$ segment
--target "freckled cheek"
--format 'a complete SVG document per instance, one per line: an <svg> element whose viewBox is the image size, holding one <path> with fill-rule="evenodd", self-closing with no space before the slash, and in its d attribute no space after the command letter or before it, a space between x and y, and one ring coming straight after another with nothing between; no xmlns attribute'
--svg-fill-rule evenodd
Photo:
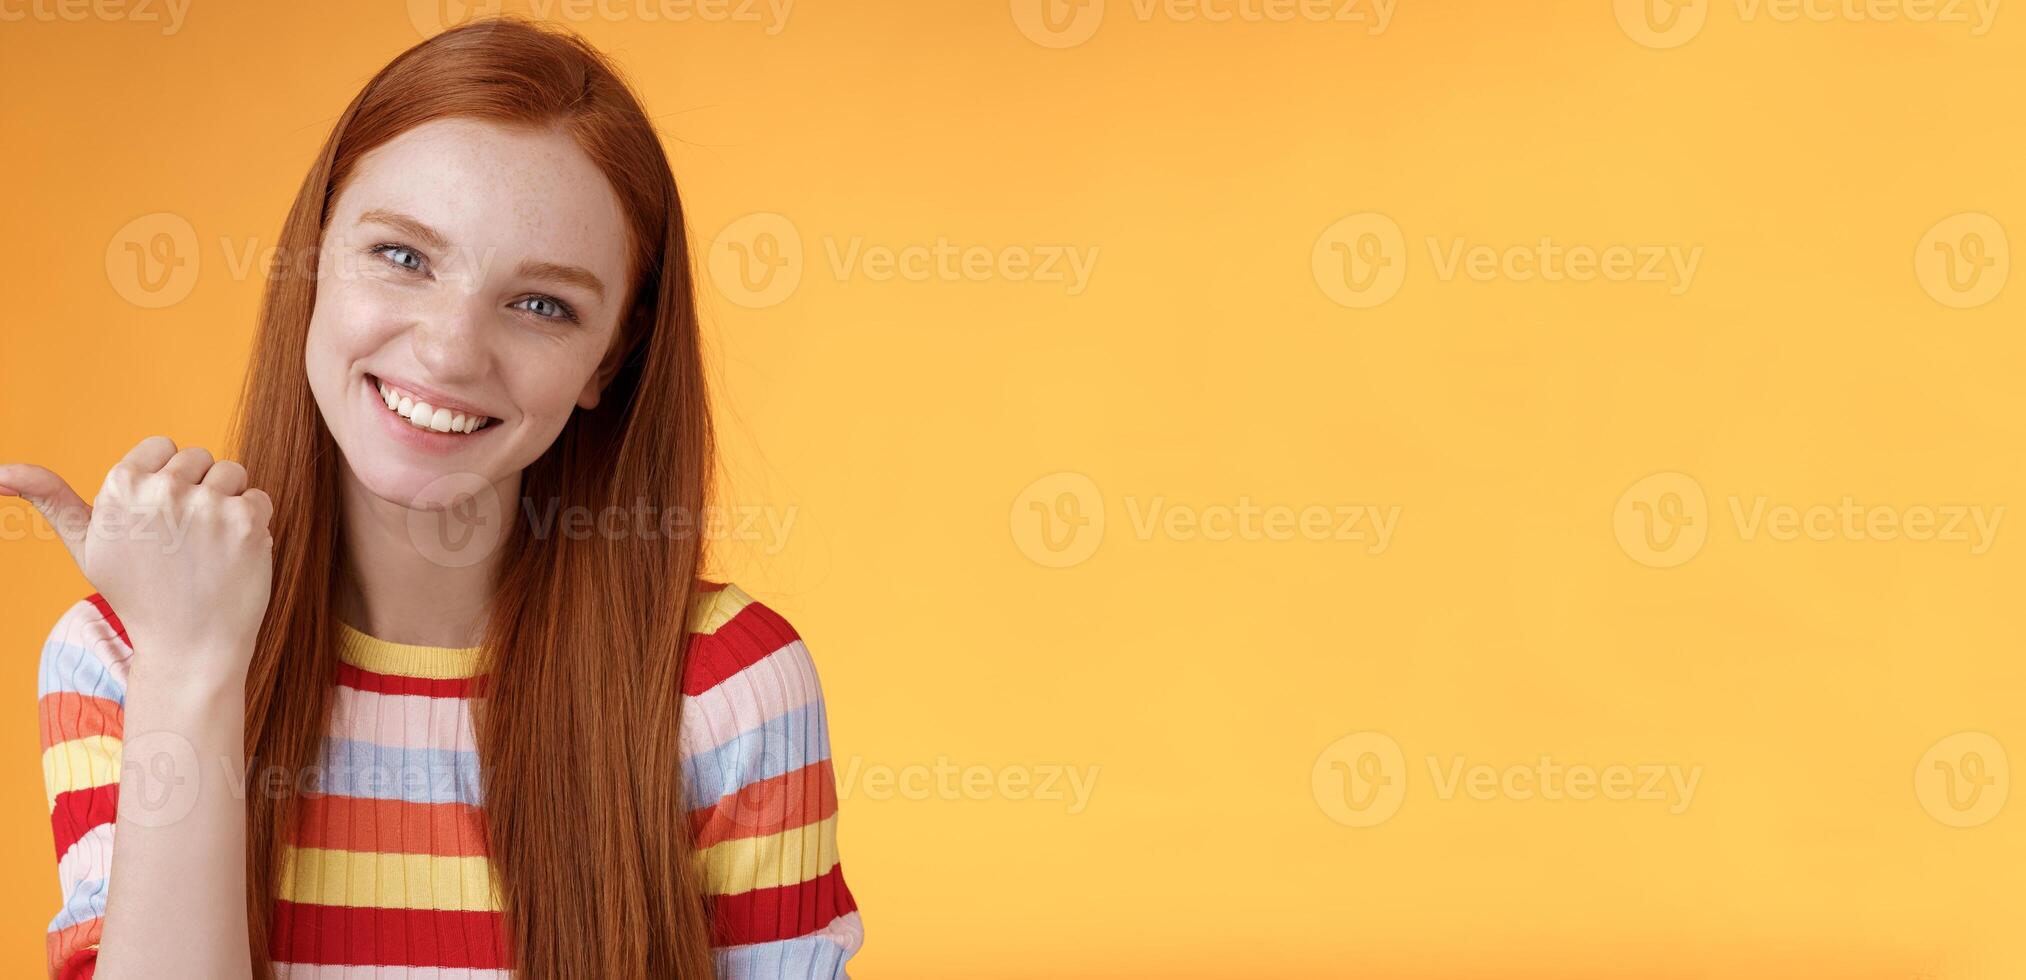
<svg viewBox="0 0 2026 980"><path fill-rule="evenodd" d="M524 382L511 388L515 406L521 413L523 422L532 432L552 434L560 432L576 407L575 402L581 386L568 383L570 372L536 373L522 375Z"/></svg>
<svg viewBox="0 0 2026 980"><path fill-rule="evenodd" d="M596 352L573 337L560 337L551 329L511 322L502 325L492 338L490 354L500 385L519 417L518 421L530 434L540 436L558 434L576 410L576 401L596 367Z"/></svg>
<svg viewBox="0 0 2026 980"><path fill-rule="evenodd" d="M375 287L374 283L328 280L320 286L308 341L313 349L319 347L338 364L338 370L347 370L357 362L383 350L399 339L415 320L414 311L407 309L402 298Z"/></svg>

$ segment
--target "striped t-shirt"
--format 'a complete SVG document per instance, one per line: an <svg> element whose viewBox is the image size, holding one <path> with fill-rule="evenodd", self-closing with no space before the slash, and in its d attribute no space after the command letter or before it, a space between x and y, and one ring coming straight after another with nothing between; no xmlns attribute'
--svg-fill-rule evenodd
<svg viewBox="0 0 2026 980"><path fill-rule="evenodd" d="M489 858L470 699L483 697L487 677L476 670L480 651L385 642L339 623L337 688L317 791L307 795L280 873L269 951L278 977L503 980L513 975L495 871ZM810 654L791 626L775 612L728 584L699 595L685 674L681 740L691 825L710 905L717 973L724 978L836 978L862 943L862 923L843 879L836 844L837 803L822 696ZM49 976L86 979L94 974L114 841L124 699L131 647L116 614L94 594L62 615L42 650L38 681L42 760L63 901L46 934Z"/></svg>

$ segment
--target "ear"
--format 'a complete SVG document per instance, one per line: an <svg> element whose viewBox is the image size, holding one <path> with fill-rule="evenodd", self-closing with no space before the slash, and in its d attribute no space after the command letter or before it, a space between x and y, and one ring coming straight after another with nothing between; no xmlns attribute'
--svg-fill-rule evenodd
<svg viewBox="0 0 2026 980"><path fill-rule="evenodd" d="M603 390L615 376L630 348L621 349L627 338L640 336L637 323L630 323L615 331L603 359L577 400L577 405L586 410L594 409L598 404ZM637 321L642 318L641 312L637 309L628 316L631 321ZM630 325L635 329L624 329Z"/></svg>
<svg viewBox="0 0 2026 980"><path fill-rule="evenodd" d="M608 357L593 374L580 394L576 404L584 410L594 409L598 405L603 390L609 383L616 372L618 365L617 359Z"/></svg>

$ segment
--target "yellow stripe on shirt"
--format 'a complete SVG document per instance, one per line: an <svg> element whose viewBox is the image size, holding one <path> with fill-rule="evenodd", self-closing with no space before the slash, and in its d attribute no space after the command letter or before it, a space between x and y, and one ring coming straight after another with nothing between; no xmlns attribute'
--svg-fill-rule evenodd
<svg viewBox="0 0 2026 980"><path fill-rule="evenodd" d="M464 911L500 911L501 897L493 880L489 857L481 856L445 856L422 854L381 853L315 848L298 848L290 845L284 854L279 891L280 898L297 903L343 906Z"/></svg>
<svg viewBox="0 0 2026 980"><path fill-rule="evenodd" d="M735 585L727 584L717 591L695 596L690 619L690 631L699 634L713 634L753 600Z"/></svg>
<svg viewBox="0 0 2026 980"><path fill-rule="evenodd" d="M119 782L122 753L122 738L106 735L92 735L64 741L42 752L42 763L48 809L53 812L57 796L63 792L87 789Z"/></svg>
<svg viewBox="0 0 2026 980"><path fill-rule="evenodd" d="M839 861L836 839L836 818L835 814L824 820L770 835L729 840L699 851L698 859L704 873L706 893L716 895L736 894L755 889L792 885L818 877L830 871Z"/></svg>

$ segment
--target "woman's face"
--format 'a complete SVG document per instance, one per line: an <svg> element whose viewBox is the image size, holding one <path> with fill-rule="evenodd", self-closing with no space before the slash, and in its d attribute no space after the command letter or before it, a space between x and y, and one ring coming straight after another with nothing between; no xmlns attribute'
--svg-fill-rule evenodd
<svg viewBox="0 0 2026 980"><path fill-rule="evenodd" d="M609 372L598 371L625 310L628 234L620 200L596 165L561 128L526 129L455 117L419 125L364 156L340 193L325 232L305 359L307 375L324 420L352 471L373 495L406 506L433 504L418 493L449 474L504 486L551 445L576 407L593 408Z"/></svg>

